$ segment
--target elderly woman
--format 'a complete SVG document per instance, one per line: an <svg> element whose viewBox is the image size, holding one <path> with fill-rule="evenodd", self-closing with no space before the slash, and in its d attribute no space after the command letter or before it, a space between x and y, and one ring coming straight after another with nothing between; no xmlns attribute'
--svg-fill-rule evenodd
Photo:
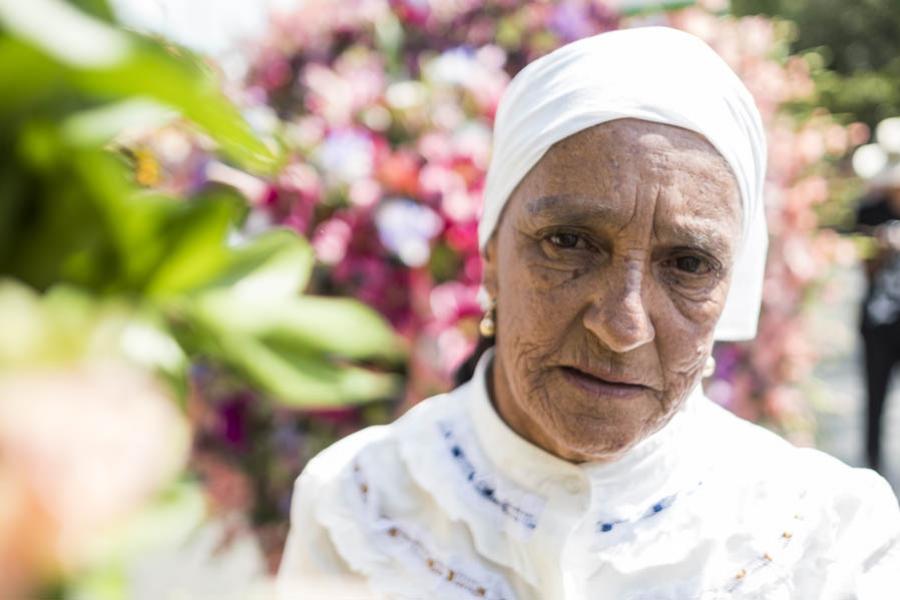
<svg viewBox="0 0 900 600"><path fill-rule="evenodd" d="M762 200L766 148L760 118L747 89L709 47L693 36L666 28L645 28L609 33L574 42L530 64L511 83L498 110L480 230L485 289L492 302L481 331L494 344L481 356L471 380L447 394L426 400L390 426L368 428L332 446L310 463L296 484L291 531L278 581L282 598L301 599L317 574L343 574L387 598L480 599L804 599L896 598L900 591L900 511L889 485L872 471L852 469L815 450L799 449L709 402L699 386L715 339L752 339L759 309L766 239Z"/></svg>

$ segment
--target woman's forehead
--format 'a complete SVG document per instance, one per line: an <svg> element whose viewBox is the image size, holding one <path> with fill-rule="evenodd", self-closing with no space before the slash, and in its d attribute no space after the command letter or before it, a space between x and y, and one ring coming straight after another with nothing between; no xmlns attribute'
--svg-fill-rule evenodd
<svg viewBox="0 0 900 600"><path fill-rule="evenodd" d="M728 163L708 140L697 132L671 125L629 118L610 121L581 130L561 140L549 148L537 165L575 168L586 159L598 160L618 168L622 159L639 159L636 165L646 164L657 166L665 166L676 159L680 162L693 163L710 172L731 172Z"/></svg>
<svg viewBox="0 0 900 600"><path fill-rule="evenodd" d="M600 224L609 229L621 229L637 216L649 213L645 221L652 222L655 234L678 239L695 238L705 240L704 246L721 247L740 225L741 205L737 183L727 163L701 135L680 128L634 120L624 120L594 127L569 137L552 147L524 179L514 193L510 204L516 205L519 217L535 224L549 223L591 226Z"/></svg>
<svg viewBox="0 0 900 600"><path fill-rule="evenodd" d="M532 199L529 210L536 210L535 197L595 197L602 203L605 198L630 193L638 197L648 194L668 194L670 201L690 201L699 196L705 197L704 205L726 204L722 208L732 209L732 204L740 205L740 194L736 180L728 164L709 142L699 134L673 126L630 119L610 122L578 132L551 147L515 190L514 195ZM707 206L715 212L717 206Z"/></svg>

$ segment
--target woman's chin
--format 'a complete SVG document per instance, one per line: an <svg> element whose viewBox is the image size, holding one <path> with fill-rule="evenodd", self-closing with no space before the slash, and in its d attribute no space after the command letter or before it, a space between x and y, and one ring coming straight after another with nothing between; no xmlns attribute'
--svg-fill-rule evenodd
<svg viewBox="0 0 900 600"><path fill-rule="evenodd" d="M622 415L618 418L571 413L559 416L555 420L555 431L551 432L557 443L557 454L562 458L575 462L607 461L616 459L642 439L643 433L640 418Z"/></svg>

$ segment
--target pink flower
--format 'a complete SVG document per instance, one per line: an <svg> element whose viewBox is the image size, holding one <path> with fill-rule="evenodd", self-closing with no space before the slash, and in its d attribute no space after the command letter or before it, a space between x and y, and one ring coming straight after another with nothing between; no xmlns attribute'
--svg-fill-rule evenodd
<svg viewBox="0 0 900 600"><path fill-rule="evenodd" d="M431 11L430 3L426 0L391 0L391 7L399 19L413 26L424 26L428 21Z"/></svg>
<svg viewBox="0 0 900 600"><path fill-rule="evenodd" d="M475 340L471 337L466 335L457 328L447 328L438 335L437 342L437 348L443 373L448 377L452 375L459 367L473 352L475 345Z"/></svg>
<svg viewBox="0 0 900 600"><path fill-rule="evenodd" d="M254 76L255 81L264 89L270 92L281 88L288 84L293 78L293 71L287 56L273 49L270 49L257 59L257 66Z"/></svg>
<svg viewBox="0 0 900 600"><path fill-rule="evenodd" d="M480 317L483 311L477 299L478 285L466 285L455 281L451 281L437 286L432 289L430 296L430 308L436 322L454 326L460 319L475 317Z"/></svg>
<svg viewBox="0 0 900 600"><path fill-rule="evenodd" d="M37 369L0 374L0 463L4 487L13 476L17 485L25 486L53 522L44 532L58 562L68 568L77 566L85 559L93 541L103 532L140 508L174 477L185 461L189 445L189 428L170 395L151 375L123 362L99 362L61 367ZM24 520L39 515L19 515Z"/></svg>
<svg viewBox="0 0 900 600"><path fill-rule="evenodd" d="M475 219L463 222L454 222L448 225L444 236L449 246L460 254L477 254L479 250L478 245L478 223Z"/></svg>
<svg viewBox="0 0 900 600"><path fill-rule="evenodd" d="M312 237L312 244L318 260L327 265L335 265L344 260L352 235L352 230L350 224L341 218L333 218L319 225Z"/></svg>

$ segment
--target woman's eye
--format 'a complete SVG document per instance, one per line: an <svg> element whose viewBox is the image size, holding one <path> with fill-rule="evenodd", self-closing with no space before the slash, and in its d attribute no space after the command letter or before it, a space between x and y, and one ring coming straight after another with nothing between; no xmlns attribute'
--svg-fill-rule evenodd
<svg viewBox="0 0 900 600"><path fill-rule="evenodd" d="M709 264L702 258L694 256L682 256L674 259L674 266L680 271L691 274L706 274L710 269Z"/></svg>
<svg viewBox="0 0 900 600"><path fill-rule="evenodd" d="M578 234L561 232L549 235L547 238L552 244L558 247L567 249L572 248L576 248L582 240Z"/></svg>

